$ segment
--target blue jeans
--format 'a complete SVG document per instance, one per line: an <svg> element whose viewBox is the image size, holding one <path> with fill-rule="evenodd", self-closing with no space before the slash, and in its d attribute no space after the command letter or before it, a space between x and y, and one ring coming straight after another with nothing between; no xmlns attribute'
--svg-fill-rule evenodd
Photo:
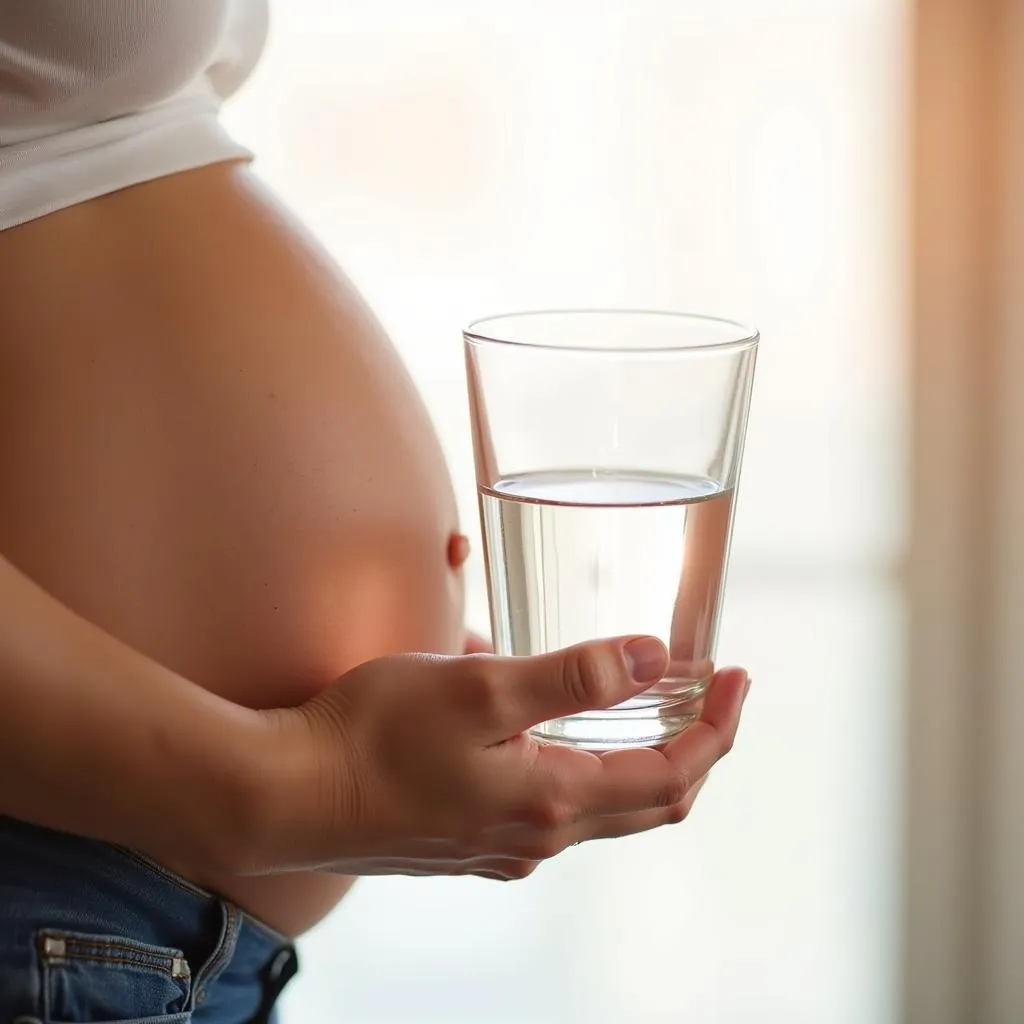
<svg viewBox="0 0 1024 1024"><path fill-rule="evenodd" d="M141 856L112 845L49 830L0 816L0 1024L255 1024L270 1024L276 999L298 967L292 943L235 906L208 893Z"/></svg>

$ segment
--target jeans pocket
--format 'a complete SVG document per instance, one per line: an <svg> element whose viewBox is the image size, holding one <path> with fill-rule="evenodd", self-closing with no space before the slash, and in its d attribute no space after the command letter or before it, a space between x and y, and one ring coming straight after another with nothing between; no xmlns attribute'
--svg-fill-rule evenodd
<svg viewBox="0 0 1024 1024"><path fill-rule="evenodd" d="M37 950L41 971L44 1024L187 1024L192 971L183 953L176 949L153 946L119 936L95 935L45 929L37 935Z"/></svg>

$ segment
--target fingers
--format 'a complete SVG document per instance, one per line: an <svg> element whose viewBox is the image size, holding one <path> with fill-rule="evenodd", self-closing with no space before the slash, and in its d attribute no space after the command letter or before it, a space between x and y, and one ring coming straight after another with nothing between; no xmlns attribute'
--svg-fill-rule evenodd
<svg viewBox="0 0 1024 1024"><path fill-rule="evenodd" d="M598 839L619 838L640 833L669 825L679 824L688 817L699 794L707 780L707 776L703 776L689 789L681 800L667 807L625 814L611 815L600 818L584 827L575 830L567 845Z"/></svg>
<svg viewBox="0 0 1024 1024"><path fill-rule="evenodd" d="M627 637L584 643L561 651L532 657L484 659L478 663L478 671L467 676L466 683L476 689L481 705L490 713L479 723L491 743L498 743L544 721L589 710L611 707L645 690L662 677L668 662L667 652L661 642L652 637Z"/></svg>
<svg viewBox="0 0 1024 1024"><path fill-rule="evenodd" d="M531 788L540 800L543 794L552 795L557 803L571 808L574 818L613 815L672 806L685 798L686 786L662 751L649 748L623 750L600 755L555 745L542 745L538 749L531 771Z"/></svg>
<svg viewBox="0 0 1024 1024"><path fill-rule="evenodd" d="M712 678L699 719L662 749L642 748L597 754L567 747L537 744L521 731L538 721L576 711L611 705L644 688L665 668L666 652L657 641L649 652L626 639L585 644L553 655L519 659L482 658L477 675L466 678L472 693L487 699L467 705L481 730L492 735L489 751L493 788L509 811L501 830L505 837L493 846L486 862L471 867L468 872L493 877L525 877L538 862L554 856L575 842L629 835L681 821L688 815L709 771L733 745L749 681L743 669L723 669ZM492 861L496 859L509 861L498 868ZM462 659L461 669L475 659ZM510 784L517 774L522 784ZM647 656L631 661L630 654Z"/></svg>
<svg viewBox="0 0 1024 1024"><path fill-rule="evenodd" d="M598 839L619 838L682 822L688 817L699 794L706 781L706 776L697 781L680 800L668 806L621 814L594 816L547 834L540 832L523 835L512 852L520 854L520 859L508 859L508 869L514 873L523 862L536 863L556 856L572 845ZM485 867L492 868L490 861Z"/></svg>
<svg viewBox="0 0 1024 1024"><path fill-rule="evenodd" d="M633 749L596 755L555 745L538 746L531 769L530 796L539 821L554 827L594 815L613 815L670 807L681 803L693 786L732 748L747 687L747 674L741 669L729 669L718 672L711 682L700 718L663 749Z"/></svg>
<svg viewBox="0 0 1024 1024"><path fill-rule="evenodd" d="M450 868L451 874L470 874L489 879L501 881L521 880L531 876L544 859L550 859L574 845L597 839L619 838L682 822L688 817L699 793L707 780L706 776L693 785L683 799L672 806L639 812L606 816L595 819L586 826L568 829L544 842L524 843L523 850L532 850L534 857L494 856L475 859Z"/></svg>
<svg viewBox="0 0 1024 1024"><path fill-rule="evenodd" d="M688 816L708 778L706 775L700 779L688 790L687 794L682 803L682 818L679 820L684 820Z"/></svg>
<svg viewBox="0 0 1024 1024"><path fill-rule="evenodd" d="M663 750L641 749L607 753L600 756L557 746L539 746L532 767L532 783L526 812L519 817L529 830L530 842L522 854L540 859L551 856L569 842L624 835L681 821L689 812L709 771L732 747L749 679L741 668L719 671L711 682L701 718Z"/></svg>
<svg viewBox="0 0 1024 1024"><path fill-rule="evenodd" d="M589 820L585 826L573 827L544 843L524 844L524 850L531 850L542 859L519 857L490 858L470 868L469 873L494 880L507 881L522 879L530 876L544 859L550 859L575 845L594 840L620 838L680 823L687 819L700 792L707 780L706 776L697 781L687 792L682 800L668 807L623 814L609 815Z"/></svg>
<svg viewBox="0 0 1024 1024"><path fill-rule="evenodd" d="M623 813L592 816L572 825L548 832L535 832L523 836L518 843L513 844L519 856L486 857L465 866L463 872L501 880L510 880L528 877L542 861L553 858L572 846L597 839L620 838L683 822L688 818L708 777L704 775L685 791L681 799L666 806Z"/></svg>
<svg viewBox="0 0 1024 1024"><path fill-rule="evenodd" d="M741 710L749 687L749 678L743 669L729 667L715 674L708 689L700 718L664 748L664 753L687 788L707 774L717 761L732 749L738 727Z"/></svg>

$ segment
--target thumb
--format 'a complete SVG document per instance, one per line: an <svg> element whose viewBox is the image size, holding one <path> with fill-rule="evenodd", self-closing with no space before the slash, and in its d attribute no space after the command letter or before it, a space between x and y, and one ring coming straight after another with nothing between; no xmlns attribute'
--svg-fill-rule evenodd
<svg viewBox="0 0 1024 1024"><path fill-rule="evenodd" d="M655 637L638 636L587 642L548 654L529 657L502 659L501 688L505 690L503 706L508 709L508 736L549 720L586 711L612 707L645 690L661 679L668 665L668 654L664 645Z"/></svg>

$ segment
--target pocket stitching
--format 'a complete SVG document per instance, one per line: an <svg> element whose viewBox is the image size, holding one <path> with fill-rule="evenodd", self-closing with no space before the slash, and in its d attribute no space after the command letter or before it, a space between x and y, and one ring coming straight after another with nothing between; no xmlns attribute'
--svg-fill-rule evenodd
<svg viewBox="0 0 1024 1024"><path fill-rule="evenodd" d="M43 1021L56 1020L53 984L66 971L80 964L82 970L125 970L142 972L175 988L180 1009L169 1014L148 1015L120 1020L116 1024L183 1024L191 1019L189 1005L192 982L190 966L183 953L172 947L155 946L121 936L71 932L57 929L42 929L36 933L35 949L40 980ZM48 940L60 942L59 952L46 948ZM175 973L176 963L180 970Z"/></svg>
<svg viewBox="0 0 1024 1024"><path fill-rule="evenodd" d="M175 981L188 980L191 976L190 966L182 951L169 947L158 947L117 936L90 935L43 929L37 936L38 953L44 964L56 964L74 962L95 962L129 966L155 971ZM63 952L57 953L47 948L50 941L61 942Z"/></svg>

